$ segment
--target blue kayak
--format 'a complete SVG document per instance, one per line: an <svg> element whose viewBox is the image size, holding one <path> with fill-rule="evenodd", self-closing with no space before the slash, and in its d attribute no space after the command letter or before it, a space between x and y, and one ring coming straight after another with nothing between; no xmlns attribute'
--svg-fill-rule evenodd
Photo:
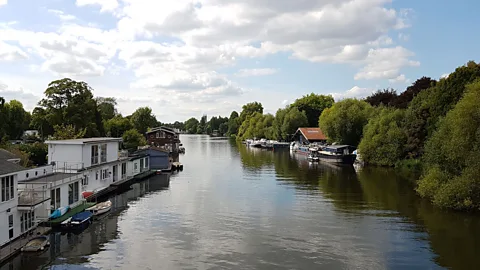
<svg viewBox="0 0 480 270"><path fill-rule="evenodd" d="M55 210L50 216L51 219L55 219L60 217L64 215L70 208L69 206L63 206L65 207L61 207Z"/></svg>

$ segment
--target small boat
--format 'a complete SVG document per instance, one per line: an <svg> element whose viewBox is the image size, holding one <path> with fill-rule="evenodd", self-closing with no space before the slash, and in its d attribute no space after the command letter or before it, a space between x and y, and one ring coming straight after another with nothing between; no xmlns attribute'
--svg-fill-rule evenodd
<svg viewBox="0 0 480 270"><path fill-rule="evenodd" d="M89 224L91 222L91 218L93 215L92 213L88 211L83 211L85 212L76 213L78 214L73 215L68 223L67 227L74 228L72 229L82 228Z"/></svg>
<svg viewBox="0 0 480 270"><path fill-rule="evenodd" d="M108 187L102 187L95 190L91 191L86 191L82 192L82 197L85 199L95 194L97 194L101 192L103 190L107 188Z"/></svg>
<svg viewBox="0 0 480 270"><path fill-rule="evenodd" d="M45 247L49 245L49 238L46 236L38 236L33 238L25 245L25 246L21 248L21 251L26 252L31 252L42 251L46 248Z"/></svg>
<svg viewBox="0 0 480 270"><path fill-rule="evenodd" d="M71 219L71 217L65 220L66 221L61 222L60 226L61 228L65 228L69 227Z"/></svg>
<svg viewBox="0 0 480 270"><path fill-rule="evenodd" d="M91 207L86 209L86 210L91 212L94 215L99 215L103 214L107 212L111 209L112 203L110 200L107 200L107 201L97 204Z"/></svg>
<svg viewBox="0 0 480 270"><path fill-rule="evenodd" d="M50 215L50 219L55 219L60 217L64 215L70 208L69 206L63 206L65 207L61 207L57 209Z"/></svg>

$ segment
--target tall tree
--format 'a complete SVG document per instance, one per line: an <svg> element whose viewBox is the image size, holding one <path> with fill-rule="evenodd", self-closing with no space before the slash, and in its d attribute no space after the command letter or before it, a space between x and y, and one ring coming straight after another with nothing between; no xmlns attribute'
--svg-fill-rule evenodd
<svg viewBox="0 0 480 270"><path fill-rule="evenodd" d="M408 106L415 96L419 94L420 92L429 88L435 86L436 82L437 81L425 76L418 79L410 86L406 88L406 90L399 95L398 96L393 103L394 108L395 107L404 109L408 107Z"/></svg>
<svg viewBox="0 0 480 270"><path fill-rule="evenodd" d="M355 99L345 99L334 104L331 108L325 109L320 118L319 125L322 130L331 142L335 142L357 146L362 137L364 127L367 123L373 111L373 107L369 104L367 102Z"/></svg>
<svg viewBox="0 0 480 270"><path fill-rule="evenodd" d="M54 128L54 133L52 137L52 139L57 140L61 140L84 138L86 132L86 128L82 129L76 129L75 126L71 125L55 125Z"/></svg>
<svg viewBox="0 0 480 270"><path fill-rule="evenodd" d="M258 113L263 114L263 107L261 103L257 102L250 102L252 103L248 103L242 106L242 111L240 114L240 118L241 122L245 121L248 117L254 115L252 114Z"/></svg>
<svg viewBox="0 0 480 270"><path fill-rule="evenodd" d="M296 131L299 127L303 127L308 125L308 119L305 112L303 111L297 110L299 109L295 107L291 107L285 115L281 130L282 132L282 137L287 139L291 137Z"/></svg>
<svg viewBox="0 0 480 270"><path fill-rule="evenodd" d="M54 81L50 83L45 91L45 97L38 104L45 110L47 122L52 126L59 125L73 125L78 130L86 129L85 137L93 137L101 135L99 131L97 116L97 108L95 100L93 99L92 88L87 83L74 81L68 78Z"/></svg>
<svg viewBox="0 0 480 270"><path fill-rule="evenodd" d="M135 150L139 147L137 146L142 146L147 144L145 137L141 134L135 129L132 129L125 132L122 137L123 139L123 145L125 149L131 150Z"/></svg>
<svg viewBox="0 0 480 270"><path fill-rule="evenodd" d="M156 117L152 114L152 109L148 107L140 107L133 113L130 120L135 129L141 134L145 134L148 129L154 127L157 123Z"/></svg>
<svg viewBox="0 0 480 270"><path fill-rule="evenodd" d="M231 135L236 135L238 131L239 125L240 127L239 120L239 115L236 111L232 111L232 112L230 115L228 122L228 134Z"/></svg>
<svg viewBox="0 0 480 270"><path fill-rule="evenodd" d="M2 97L0 97L0 119L7 119L7 112L6 112L4 104L5 104L5 99ZM7 121L0 121L0 145L3 141L3 138L6 137L6 131L5 131L7 123L5 122Z"/></svg>
<svg viewBox="0 0 480 270"><path fill-rule="evenodd" d="M116 108L117 104L117 102L115 98L111 97L98 97L94 100L96 100L98 111L100 112L102 120L106 121L111 119L117 115L118 113Z"/></svg>
<svg viewBox="0 0 480 270"><path fill-rule="evenodd" d="M117 137L122 137L122 136L126 131L134 128L130 120L121 116L122 115L118 115L113 118L106 121L105 124L105 128L108 136Z"/></svg>
<svg viewBox="0 0 480 270"><path fill-rule="evenodd" d="M197 132L197 127L198 129L199 121L195 118L193 117L189 119L185 122L185 131L189 134L196 134Z"/></svg>
<svg viewBox="0 0 480 270"><path fill-rule="evenodd" d="M207 115L203 115L201 118L197 128L197 132L195 133L200 134L204 134L206 132L207 124Z"/></svg>
<svg viewBox="0 0 480 270"><path fill-rule="evenodd" d="M273 120L272 126L273 138L277 140L286 140L289 138L284 137L282 131L282 127L284 122L285 116L288 112L289 111L289 107L287 107L283 109L278 109L275 115L274 122Z"/></svg>
<svg viewBox="0 0 480 270"><path fill-rule="evenodd" d="M5 104L6 117L5 120L7 128L6 130L8 135L10 139L19 139L22 137L24 130L28 129L31 118L30 113L26 112L23 107L22 103L16 100L11 100L10 102Z"/></svg>
<svg viewBox="0 0 480 270"><path fill-rule="evenodd" d="M54 133L54 129L52 125L51 125L47 116L47 112L44 108L40 107L36 107L33 111L30 125L32 129L37 129L39 132L41 137L43 138Z"/></svg>
<svg viewBox="0 0 480 270"><path fill-rule="evenodd" d="M334 104L334 98L330 95L319 95L312 93L307 95L303 96L295 101L295 102L291 104L291 107L296 107L299 111L303 111L306 115L308 120L308 125L306 126L314 127L318 125L318 121L320 116L324 109L329 108Z"/></svg>
<svg viewBox="0 0 480 270"><path fill-rule="evenodd" d="M369 103L372 106L378 106L382 105L387 106L392 106L396 100L398 96L395 90L390 88L389 89L377 90L376 92L365 98L365 101Z"/></svg>

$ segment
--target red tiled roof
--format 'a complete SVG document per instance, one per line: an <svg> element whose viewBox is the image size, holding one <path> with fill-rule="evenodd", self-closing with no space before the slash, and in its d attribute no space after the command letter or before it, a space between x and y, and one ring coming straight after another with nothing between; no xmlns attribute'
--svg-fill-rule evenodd
<svg viewBox="0 0 480 270"><path fill-rule="evenodd" d="M320 128L299 128L300 131L306 139L311 140L327 140L327 138L323 133Z"/></svg>

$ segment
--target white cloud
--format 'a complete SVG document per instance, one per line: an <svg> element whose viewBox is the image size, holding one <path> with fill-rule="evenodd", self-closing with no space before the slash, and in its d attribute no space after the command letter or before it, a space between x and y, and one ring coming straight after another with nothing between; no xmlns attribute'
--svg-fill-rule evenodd
<svg viewBox="0 0 480 270"><path fill-rule="evenodd" d="M403 74L399 74L402 67L409 66L419 66L420 62L409 60L410 57L414 55L412 52L400 46L396 47L384 48L370 49L366 59L367 65L358 72L355 76L355 80L366 79L366 80L373 79L391 79L402 78Z"/></svg>
<svg viewBox="0 0 480 270"><path fill-rule="evenodd" d="M389 82L392 83L404 83L408 81L408 79L404 76L406 75L402 74L393 79L389 79Z"/></svg>
<svg viewBox="0 0 480 270"><path fill-rule="evenodd" d="M80 7L81 7L89 5L99 5L101 8L101 12L112 11L114 11L119 5L117 0L76 0L76 5Z"/></svg>
<svg viewBox="0 0 480 270"><path fill-rule="evenodd" d="M338 101L347 98L359 98L357 99L363 98L369 96L372 92L373 94L374 90L370 88L364 88L356 86L355 86L343 93L331 93L331 94L337 102Z"/></svg>
<svg viewBox="0 0 480 270"><path fill-rule="evenodd" d="M0 62L3 61L14 61L27 59L28 57L27 53L25 52L21 49L19 47L8 44L0 40Z"/></svg>
<svg viewBox="0 0 480 270"><path fill-rule="evenodd" d="M77 18L73 15L69 14L65 14L63 11L54 9L48 9L48 12L53 14L59 17L61 20L66 21L74 20Z"/></svg>
<svg viewBox="0 0 480 270"><path fill-rule="evenodd" d="M0 0L0 7L6 5L7 5L8 1L9 0Z"/></svg>
<svg viewBox="0 0 480 270"><path fill-rule="evenodd" d="M19 100L23 104L25 109L29 111L33 110L33 109L41 98L41 97L33 93L29 90L27 90L20 86L11 87L6 83L4 79L0 77L0 97L2 97L8 102L14 99Z"/></svg>
<svg viewBox="0 0 480 270"><path fill-rule="evenodd" d="M259 76L263 76L275 74L278 70L273 68L262 68L258 69L240 69L235 75L239 77L244 77Z"/></svg>

